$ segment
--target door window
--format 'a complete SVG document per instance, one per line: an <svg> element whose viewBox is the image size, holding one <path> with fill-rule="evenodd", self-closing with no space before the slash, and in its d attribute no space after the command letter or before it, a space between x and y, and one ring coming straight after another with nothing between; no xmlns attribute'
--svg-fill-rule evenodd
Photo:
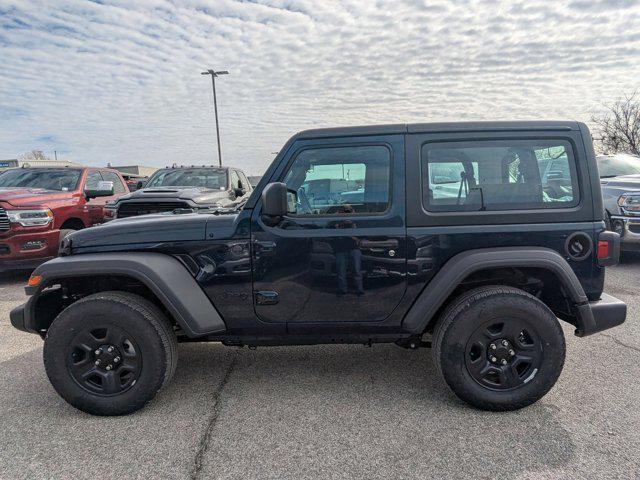
<svg viewBox="0 0 640 480"><path fill-rule="evenodd" d="M102 176L101 176L99 171L92 171L88 172L85 184L85 190L93 190L97 189L98 185L99 182L102 181Z"/></svg>
<svg viewBox="0 0 640 480"><path fill-rule="evenodd" d="M242 184L242 188L244 188L246 192L248 192L252 190L251 184L250 183L245 175L242 171L238 171L238 174L240 178L240 180Z"/></svg>
<svg viewBox="0 0 640 480"><path fill-rule="evenodd" d="M557 140L514 140L510 141L491 141L428 143L422 146L423 204L428 211L463 211L534 209L568 207L577 205L579 199L576 167L571 147L568 142Z"/></svg>
<svg viewBox="0 0 640 480"><path fill-rule="evenodd" d="M241 183L238 175L236 171L235 170L231 170L230 174L231 180L231 188L234 189L238 188L242 188L242 184Z"/></svg>
<svg viewBox="0 0 640 480"><path fill-rule="evenodd" d="M379 213L386 211L390 202L390 178L391 158L389 149L384 146L351 146L347 147L329 147L305 149L298 154L285 177L284 181L288 188L297 192L296 215L341 215Z"/></svg>
<svg viewBox="0 0 640 480"><path fill-rule="evenodd" d="M107 171L102 171L102 176L105 181L109 181L113 182L114 188L114 194L125 193L125 188L120 179L115 173Z"/></svg>

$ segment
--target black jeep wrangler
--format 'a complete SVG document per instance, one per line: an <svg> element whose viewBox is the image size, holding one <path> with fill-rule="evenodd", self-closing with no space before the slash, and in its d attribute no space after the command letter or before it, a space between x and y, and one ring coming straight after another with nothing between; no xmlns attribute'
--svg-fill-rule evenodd
<svg viewBox="0 0 640 480"><path fill-rule="evenodd" d="M135 411L151 400L174 373L180 341L220 342L229 346L244 346L392 342L407 348L433 346L434 361L453 393L478 408L501 411L522 408L541 398L558 380L565 358L565 338L558 319L573 325L580 338L620 324L626 319L626 304L603 293L604 266L616 264L621 240L616 233L605 231L598 173L591 137L585 125L574 122L501 122L394 125L313 130L294 135L284 146L246 203L234 212L172 212L116 221L69 235L61 245L61 256L38 267L28 281L29 302L11 312L12 326L44 337L44 367L56 391L72 405L91 414L116 415Z"/></svg>

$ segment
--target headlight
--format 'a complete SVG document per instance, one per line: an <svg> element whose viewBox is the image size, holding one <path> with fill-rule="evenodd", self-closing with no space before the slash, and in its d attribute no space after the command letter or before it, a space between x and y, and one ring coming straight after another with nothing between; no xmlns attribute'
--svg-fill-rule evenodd
<svg viewBox="0 0 640 480"><path fill-rule="evenodd" d="M248 244L244 243L237 243L229 245L229 251L231 257L237 259L246 258L250 257Z"/></svg>
<svg viewBox="0 0 640 480"><path fill-rule="evenodd" d="M618 201L618 205L624 210L632 212L640 212L640 195L632 194L624 194L619 197Z"/></svg>
<svg viewBox="0 0 640 480"><path fill-rule="evenodd" d="M7 210L6 212L10 222L19 224L26 227L33 226L45 226L51 223L53 219L53 214L50 209L46 208L41 209L21 210Z"/></svg>
<svg viewBox="0 0 640 480"><path fill-rule="evenodd" d="M115 205L111 205L107 204L104 208L104 213L106 217L111 218L116 218L117 212L117 208Z"/></svg>

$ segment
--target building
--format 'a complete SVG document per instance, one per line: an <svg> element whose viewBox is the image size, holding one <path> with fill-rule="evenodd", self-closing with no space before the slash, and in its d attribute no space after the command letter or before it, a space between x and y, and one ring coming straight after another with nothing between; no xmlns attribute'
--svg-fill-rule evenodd
<svg viewBox="0 0 640 480"><path fill-rule="evenodd" d="M7 168L26 167L80 167L81 165L73 162L62 160L51 160L15 159L9 159L5 160L0 160L0 170L9 169Z"/></svg>
<svg viewBox="0 0 640 480"><path fill-rule="evenodd" d="M154 167L138 165L120 166L112 166L108 163L107 167L117 170L123 174L139 177L147 177L153 174L159 168Z"/></svg>
<svg viewBox="0 0 640 480"><path fill-rule="evenodd" d="M18 160L16 159L9 159L5 160L0 160L0 169L13 168L19 166L18 164Z"/></svg>

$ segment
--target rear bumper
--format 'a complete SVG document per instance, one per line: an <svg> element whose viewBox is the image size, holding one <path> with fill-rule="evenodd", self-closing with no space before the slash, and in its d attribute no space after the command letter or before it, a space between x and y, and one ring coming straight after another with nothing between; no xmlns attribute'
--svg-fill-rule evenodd
<svg viewBox="0 0 640 480"><path fill-rule="evenodd" d="M612 229L621 235L621 251L640 251L640 217L634 217L618 215L611 215Z"/></svg>
<svg viewBox="0 0 640 480"><path fill-rule="evenodd" d="M588 303L577 307L579 315L581 319L581 325L576 332L579 337L586 336L620 325L625 322L627 311L627 307L624 302L603 292L600 300L594 301Z"/></svg>

